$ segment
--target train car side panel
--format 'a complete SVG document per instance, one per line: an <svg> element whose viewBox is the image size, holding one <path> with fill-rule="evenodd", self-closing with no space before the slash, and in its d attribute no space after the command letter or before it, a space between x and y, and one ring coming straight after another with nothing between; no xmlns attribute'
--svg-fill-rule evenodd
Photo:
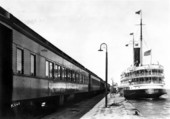
<svg viewBox="0 0 170 119"><path fill-rule="evenodd" d="M91 87L93 91L100 90L100 79L97 77L93 75L91 75Z"/></svg>
<svg viewBox="0 0 170 119"><path fill-rule="evenodd" d="M14 88L13 93L13 101L17 101L21 100L32 99L45 97L49 96L48 91L48 81L46 80L41 79L37 79L29 77L18 76L14 76L14 80L13 85Z"/></svg>
<svg viewBox="0 0 170 119"><path fill-rule="evenodd" d="M33 40L27 37L19 32L15 30L13 30L14 34L13 37L14 41L13 44L14 54L13 63L17 65L13 65L15 72L13 98L13 100L33 99L37 98L46 97L48 92L48 96L63 95L70 93L75 93L88 92L88 86L85 77L87 77L88 73L84 70L77 66L50 50L49 49L49 48L37 43ZM17 69L18 66L17 61L18 62L17 50L21 50L23 54L23 66L23 72L18 72ZM30 69L31 62L30 64L31 57L30 59L31 54L35 55L36 59L36 75L34 76L30 73L31 67ZM62 71L60 71L60 78L56 78L54 73L55 71L54 67L56 65L60 66L61 69L62 67ZM77 76L73 77L69 77L66 73L66 69L68 69L75 72ZM50 62L53 66L53 67L51 75L47 74L47 69L45 68L49 67ZM72 81L69 79L73 78L73 80ZM45 63L48 62L48 65Z"/></svg>

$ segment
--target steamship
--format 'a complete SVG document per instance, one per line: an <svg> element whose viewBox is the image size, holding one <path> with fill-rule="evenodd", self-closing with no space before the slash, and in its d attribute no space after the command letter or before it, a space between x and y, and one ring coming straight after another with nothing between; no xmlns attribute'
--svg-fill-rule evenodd
<svg viewBox="0 0 170 119"><path fill-rule="evenodd" d="M140 15L140 47L134 47L134 36L133 39L133 65L125 70L121 75L121 85L124 97L128 99L150 98L159 98L161 95L166 94L166 91L164 87L165 84L164 79L164 69L162 65L158 64L152 64L152 63L145 65L142 62L143 58L142 60L143 55L142 50L142 11L140 10L141 11L137 11L136 14ZM151 50L149 50L144 53L144 56L151 55ZM131 33L130 35L132 35Z"/></svg>

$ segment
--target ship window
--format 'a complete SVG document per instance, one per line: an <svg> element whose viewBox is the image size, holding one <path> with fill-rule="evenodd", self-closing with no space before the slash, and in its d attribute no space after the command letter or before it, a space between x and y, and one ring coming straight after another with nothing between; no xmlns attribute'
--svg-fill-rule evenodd
<svg viewBox="0 0 170 119"><path fill-rule="evenodd" d="M24 63L23 50L22 50L18 48L17 51L17 73L19 74L23 74L24 72Z"/></svg>

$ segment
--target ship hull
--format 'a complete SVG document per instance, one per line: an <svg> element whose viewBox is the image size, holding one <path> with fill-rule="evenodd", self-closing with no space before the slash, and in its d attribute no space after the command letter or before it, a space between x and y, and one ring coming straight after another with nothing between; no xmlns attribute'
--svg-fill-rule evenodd
<svg viewBox="0 0 170 119"><path fill-rule="evenodd" d="M124 90L124 97L127 99L135 99L150 98L158 98L162 95L166 94L166 90L164 89L140 89L138 90Z"/></svg>

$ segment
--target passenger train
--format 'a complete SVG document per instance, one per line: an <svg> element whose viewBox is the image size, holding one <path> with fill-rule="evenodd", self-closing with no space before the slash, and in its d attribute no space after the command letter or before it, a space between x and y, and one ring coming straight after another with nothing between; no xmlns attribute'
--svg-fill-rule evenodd
<svg viewBox="0 0 170 119"><path fill-rule="evenodd" d="M102 79L65 53L59 49L42 37L19 20L7 11L0 7L0 115L3 116L7 112L12 109L24 105L38 105L40 106L45 103L57 103L61 105L66 101L73 100L77 97L90 95L104 91L105 91L105 83Z"/></svg>

